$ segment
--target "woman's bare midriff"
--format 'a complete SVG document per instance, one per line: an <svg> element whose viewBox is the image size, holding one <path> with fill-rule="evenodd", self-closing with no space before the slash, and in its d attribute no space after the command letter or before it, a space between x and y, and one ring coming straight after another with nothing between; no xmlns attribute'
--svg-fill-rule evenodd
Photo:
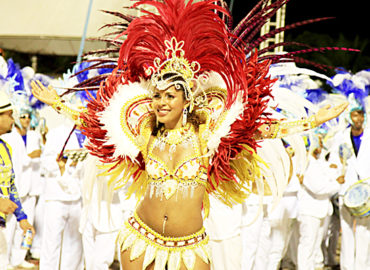
<svg viewBox="0 0 370 270"><path fill-rule="evenodd" d="M202 204L205 191L205 187L199 185L194 191L193 197L187 196L183 197L179 193L177 197L175 193L168 201L164 196L162 199L154 196L151 199L148 191L140 203L136 211L141 220L153 230L165 236L172 237L180 237L190 235L199 231L203 227L202 210Z"/></svg>

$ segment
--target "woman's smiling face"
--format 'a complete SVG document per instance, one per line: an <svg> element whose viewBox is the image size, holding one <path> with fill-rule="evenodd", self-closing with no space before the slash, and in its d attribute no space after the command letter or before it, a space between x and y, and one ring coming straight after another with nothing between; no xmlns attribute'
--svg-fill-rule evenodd
<svg viewBox="0 0 370 270"><path fill-rule="evenodd" d="M187 103L184 97L184 93L180 90L176 90L175 85L161 91L155 88L153 95L152 100L152 106L158 122L163 123L165 127L170 129L177 128L181 127L182 121L182 116L183 110Z"/></svg>

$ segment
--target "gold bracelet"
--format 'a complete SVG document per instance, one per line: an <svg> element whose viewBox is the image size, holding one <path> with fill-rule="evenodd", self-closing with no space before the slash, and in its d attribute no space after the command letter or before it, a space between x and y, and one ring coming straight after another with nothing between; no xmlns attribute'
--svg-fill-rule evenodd
<svg viewBox="0 0 370 270"><path fill-rule="evenodd" d="M308 119L307 119L311 126L311 129L316 128L318 126L317 123L315 115L310 116Z"/></svg>
<svg viewBox="0 0 370 270"><path fill-rule="evenodd" d="M277 129L277 132L274 132L274 137L272 138L281 138L287 136L305 131L307 131L316 127L317 127L316 118L315 120L315 115L313 115L308 118L300 120L292 121L285 121L279 122Z"/></svg>
<svg viewBox="0 0 370 270"><path fill-rule="evenodd" d="M281 123L277 122L274 124L274 128L273 133L271 138L276 138L278 133L280 129L280 124Z"/></svg>
<svg viewBox="0 0 370 270"><path fill-rule="evenodd" d="M61 107L62 103L60 98L59 97L52 103L51 107L59 113L60 113L61 109Z"/></svg>
<svg viewBox="0 0 370 270"><path fill-rule="evenodd" d="M52 108L54 109L59 113L64 113L71 117L73 121L78 122L81 112L70 108L63 103L60 98L56 98L58 99L54 102L53 101Z"/></svg>

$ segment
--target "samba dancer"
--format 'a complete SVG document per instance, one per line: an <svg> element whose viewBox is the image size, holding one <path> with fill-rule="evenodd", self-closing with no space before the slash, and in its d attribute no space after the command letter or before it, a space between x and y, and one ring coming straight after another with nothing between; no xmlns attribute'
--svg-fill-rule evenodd
<svg viewBox="0 0 370 270"><path fill-rule="evenodd" d="M246 186L246 182L256 182L259 187L263 184L258 165L259 159L255 152L258 140L283 136L312 128L340 114L348 104L344 104L331 108L323 108L310 118L291 122L272 122L264 113L273 80L266 77L269 62L257 61L257 56L253 51L247 62L245 53L232 45L224 21L213 11L227 12L209 1L186 4L179 0L146 2L157 7L159 15L150 13L132 20L126 32L127 38L122 45L117 67L101 86L96 99L92 100L83 112L72 110L57 96L56 91L38 84L33 84L34 95L57 110L69 114L89 138L88 150L105 163L117 186L125 184L131 174L135 178L128 193L135 193L140 201L134 216L130 217L121 230L118 239L121 246L121 261L123 269L164 269L167 264L168 269L210 269L210 256L208 248L208 237L204 231L202 208L206 217L209 209L208 193L212 193L218 198L229 205L242 202L251 191Z"/></svg>

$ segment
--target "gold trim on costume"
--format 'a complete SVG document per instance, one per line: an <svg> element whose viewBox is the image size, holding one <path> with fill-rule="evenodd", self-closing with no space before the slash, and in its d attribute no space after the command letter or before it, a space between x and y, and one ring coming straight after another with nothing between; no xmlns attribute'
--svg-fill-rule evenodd
<svg viewBox="0 0 370 270"><path fill-rule="evenodd" d="M279 122L278 127L279 127L276 133L274 138L281 138L290 135L309 130L316 127L316 123L315 116L313 115L308 118L300 120L294 121L283 121Z"/></svg>
<svg viewBox="0 0 370 270"><path fill-rule="evenodd" d="M148 96L143 94L131 99L122 105L121 109L121 113L120 117L121 121L121 128L127 137L140 149L144 155L146 151L146 146L149 140L151 132L151 128L148 127L148 123L152 120L150 116L154 114L151 108L150 109L151 100Z"/></svg>
<svg viewBox="0 0 370 270"><path fill-rule="evenodd" d="M164 130L155 138L149 147L146 163L146 170L148 174L148 179L150 199L154 195L162 199L164 197L168 200L176 193L176 199L179 192L184 197L189 195L193 197L195 188L200 185L207 186L207 171L202 162L201 153L197 140L194 127L190 123L185 127L168 131ZM171 161L171 155L175 153L177 148L180 144L192 148L192 151L182 159L177 162L174 168L170 169L158 154L153 153L155 149L161 153L167 146L169 149L169 158Z"/></svg>
<svg viewBox="0 0 370 270"><path fill-rule="evenodd" d="M257 135L256 139L271 139L280 138L312 129L316 127L316 123L315 116L313 115L305 119L293 121L280 121L272 122L269 124L264 124L259 128L260 136L259 138Z"/></svg>

